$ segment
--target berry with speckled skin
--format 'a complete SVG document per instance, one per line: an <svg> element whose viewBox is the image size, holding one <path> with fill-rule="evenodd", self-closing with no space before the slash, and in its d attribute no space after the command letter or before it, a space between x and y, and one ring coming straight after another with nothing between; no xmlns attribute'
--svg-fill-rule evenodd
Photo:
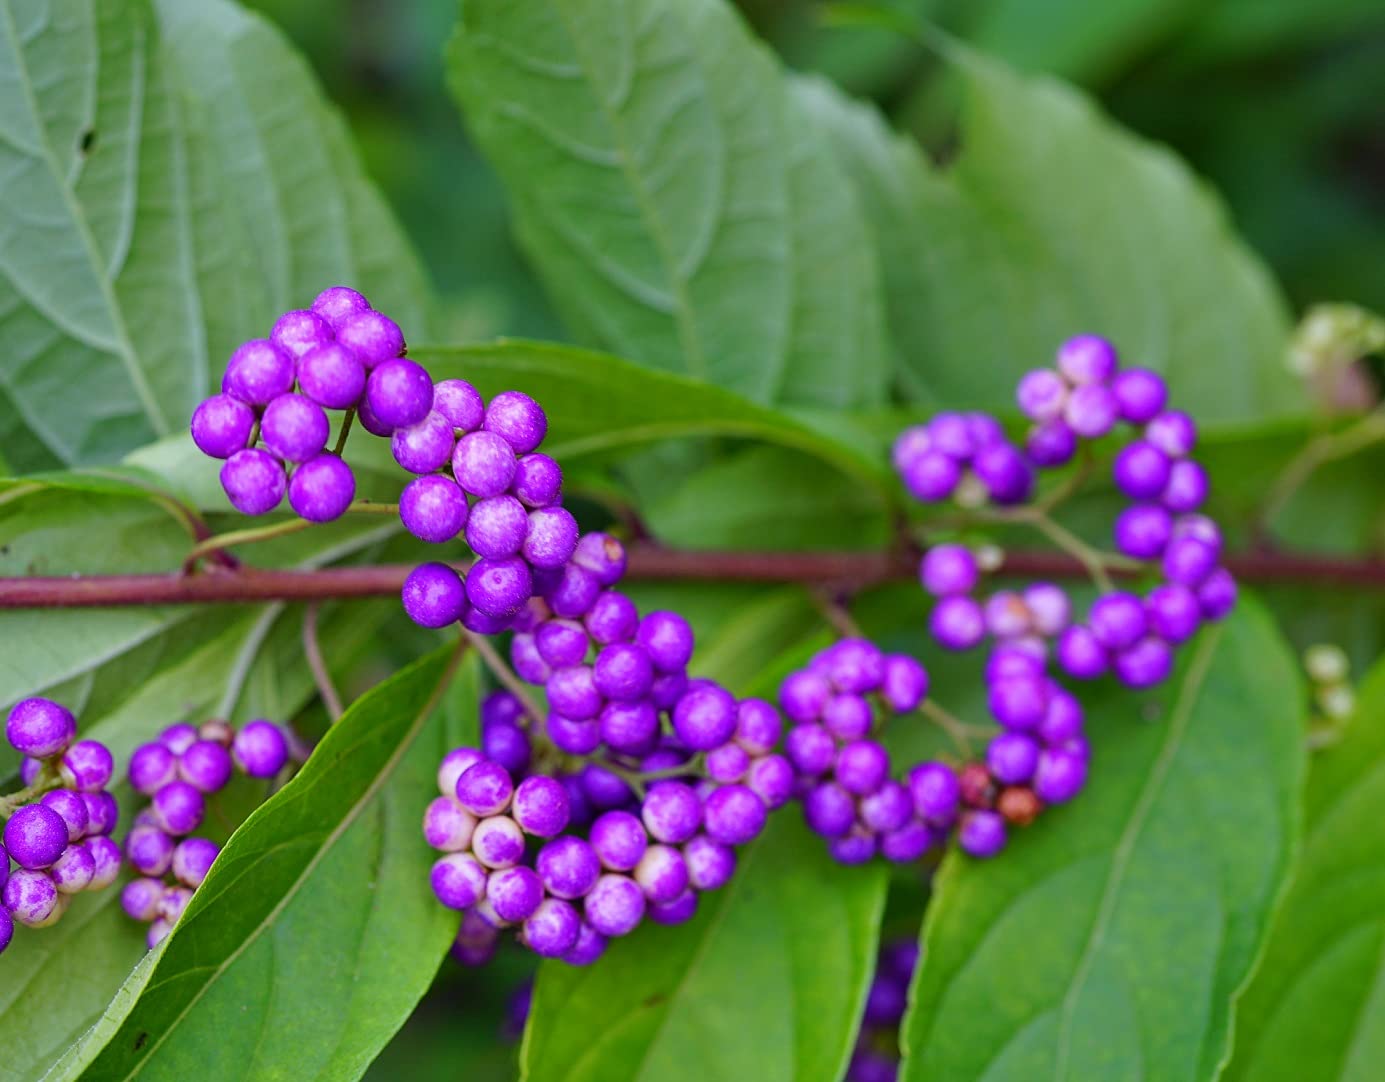
<svg viewBox="0 0 1385 1082"><path fill-rule="evenodd" d="M215 741L199 740L188 748L179 756L178 773L181 778L205 793L216 792L225 786L231 777L234 765L229 751L225 746Z"/></svg>
<svg viewBox="0 0 1385 1082"><path fill-rule="evenodd" d="M570 815L570 802L566 791L562 784L553 778L542 775L534 775L525 779L516 787L513 797L512 816L526 833L543 838L551 838L558 834L567 826Z"/></svg>
<svg viewBox="0 0 1385 1082"><path fill-rule="evenodd" d="M29 927L44 927L61 914L60 895L51 877L42 871L21 868L11 874L0 892L0 901L14 920Z"/></svg>
<svg viewBox="0 0 1385 1082"><path fill-rule="evenodd" d="M449 566L439 563L425 563L414 568L406 578L402 591L403 607L409 618L421 626L429 628L442 628L458 621L466 610L467 592L461 576Z"/></svg>
<svg viewBox="0 0 1385 1082"><path fill-rule="evenodd" d="M330 433L330 424L321 406L303 395L290 393L278 396L268 404L261 419L260 438L272 455L286 462L299 463L308 460L323 450Z"/></svg>
<svg viewBox="0 0 1385 1082"><path fill-rule="evenodd" d="M279 396L291 390L295 377L294 360L290 355L269 340L255 339L246 342L236 349L228 362L222 384L222 392L250 406L264 406Z"/></svg>
<svg viewBox="0 0 1385 1082"><path fill-rule="evenodd" d="M57 813L66 824L68 842L74 842L79 840L87 834L90 818L86 804L78 793L68 790L55 790L44 794L39 802Z"/></svg>
<svg viewBox="0 0 1385 1082"><path fill-rule="evenodd" d="M69 843L68 824L58 812L43 804L29 804L16 809L4 826L3 845L9 855L21 868L35 870L48 868L57 860Z"/></svg>
<svg viewBox="0 0 1385 1082"><path fill-rule="evenodd" d="M250 777L261 778L272 777L285 767L288 757L288 746L283 731L273 723L262 719L253 721L244 726L236 733L232 746L232 757L238 767Z"/></svg>
<svg viewBox="0 0 1385 1082"><path fill-rule="evenodd" d="M283 467L269 452L258 448L248 448L236 452L228 458L222 467L219 476L224 491L233 507L244 515L255 516L266 513L277 507L284 497L287 487L287 481Z"/></svg>
<svg viewBox="0 0 1385 1082"><path fill-rule="evenodd" d="M374 368L393 358L401 357L405 351L405 344L402 332L396 323L378 311L366 310L349 315L338 323L335 329L337 340L356 355L367 368Z"/></svg>
<svg viewBox="0 0 1385 1082"><path fill-rule="evenodd" d="M204 454L217 459L225 459L248 446L255 419L253 408L228 395L222 394L211 397L198 405L191 419L191 432L194 443Z"/></svg>
<svg viewBox="0 0 1385 1082"><path fill-rule="evenodd" d="M529 948L542 957L554 958L563 956L575 946L581 925L581 920L575 907L568 902L558 898L545 898L524 922L522 933L523 940Z"/></svg>
<svg viewBox="0 0 1385 1082"><path fill-rule="evenodd" d="M451 853L434 862L430 874L430 884L439 901L447 907L460 910L470 908L485 896L489 873L477 858L467 853Z"/></svg>
<svg viewBox="0 0 1385 1082"><path fill-rule="evenodd" d="M178 844L173 853L171 868L172 873L176 879L190 889L196 889L205 879L221 849L215 843L205 838L194 837L185 839Z"/></svg>
<svg viewBox="0 0 1385 1082"><path fill-rule="evenodd" d="M355 496L355 479L353 471L340 457L330 452L323 452L303 463L295 469L288 485L289 504L298 516L313 522L326 522L335 520L347 511Z"/></svg>
<svg viewBox="0 0 1385 1082"><path fill-rule="evenodd" d="M469 510L466 496L456 483L447 477L433 475L416 478L406 486L400 496L399 509L401 522L412 535L426 542L437 544L453 540L466 526Z"/></svg>
<svg viewBox="0 0 1385 1082"><path fill-rule="evenodd" d="M20 701L9 712L6 725L6 735L10 744L22 754L35 759L45 759L62 752L71 744L76 732L76 722L71 712L54 701L41 698L29 698Z"/></svg>
<svg viewBox="0 0 1385 1082"><path fill-rule="evenodd" d="M365 398L373 415L380 423L393 429L415 425L424 419L433 405L434 391L432 382L426 370L414 362L401 357L384 361L374 368L367 380Z"/></svg>
<svg viewBox="0 0 1385 1082"><path fill-rule="evenodd" d="M638 884L628 876L617 874L607 874L600 877L584 900L583 909L586 922L598 933L607 937L623 936L633 930L644 916L646 905L645 895Z"/></svg>

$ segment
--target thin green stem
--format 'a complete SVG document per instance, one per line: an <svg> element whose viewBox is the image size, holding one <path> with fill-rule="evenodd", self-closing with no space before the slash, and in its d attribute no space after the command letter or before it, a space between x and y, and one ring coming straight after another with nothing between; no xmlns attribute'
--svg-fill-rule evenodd
<svg viewBox="0 0 1385 1082"><path fill-rule="evenodd" d="M340 432L332 453L339 457L343 454L353 423L357 411L353 408L347 410L344 415Z"/></svg>
<svg viewBox="0 0 1385 1082"><path fill-rule="evenodd" d="M302 640L304 653L324 706L332 722L339 720L343 712L343 705L333 683L322 652L318 632L319 602L312 602L305 606L302 628Z"/></svg>
<svg viewBox="0 0 1385 1082"><path fill-rule="evenodd" d="M852 616L845 604L838 598L834 596L825 588L809 590L810 595L815 606L826 621L841 635L848 638L865 638L864 633Z"/></svg>
<svg viewBox="0 0 1385 1082"><path fill-rule="evenodd" d="M36 799L46 793L62 786L62 780L56 768L49 764L45 764L39 776L32 785L8 796L0 798L0 821L8 820L20 807L31 803Z"/></svg>
<svg viewBox="0 0 1385 1082"><path fill-rule="evenodd" d="M965 723L932 699L927 699L919 707L919 711L946 733L961 754L968 760L975 755L970 739L973 734L981 738L982 730Z"/></svg>
<svg viewBox="0 0 1385 1082"><path fill-rule="evenodd" d="M542 721L544 715L524 684L500 655L487 636L463 628L463 634L497 680L518 699L527 715L536 725Z"/></svg>
<svg viewBox="0 0 1385 1082"><path fill-rule="evenodd" d="M319 524L303 518L291 518L263 526L254 527L212 535L192 547L184 560L184 572L189 573L202 558L234 546L252 544L275 539L305 530ZM345 514L370 515L398 515L398 504L361 500L348 504Z"/></svg>

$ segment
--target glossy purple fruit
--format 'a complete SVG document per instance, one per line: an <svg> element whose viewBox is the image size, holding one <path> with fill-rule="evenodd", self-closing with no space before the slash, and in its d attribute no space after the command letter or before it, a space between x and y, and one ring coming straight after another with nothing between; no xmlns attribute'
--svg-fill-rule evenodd
<svg viewBox="0 0 1385 1082"><path fill-rule="evenodd" d="M601 863L595 851L587 841L573 835L566 835L549 842L541 848L535 862L536 869L546 889L556 897L570 900L586 896L601 874Z"/></svg>
<svg viewBox="0 0 1385 1082"><path fill-rule="evenodd" d="M902 479L907 490L917 499L924 502L937 502L951 496L961 478L962 468L956 459L938 450L933 450L919 456L908 463L902 474Z"/></svg>
<svg viewBox="0 0 1385 1082"><path fill-rule="evenodd" d="M411 426L423 420L433 406L433 384L426 370L415 362L402 358L394 358L381 363L371 371L367 381L365 399L373 415L382 424L394 429Z"/></svg>
<svg viewBox="0 0 1385 1082"><path fill-rule="evenodd" d="M1206 619L1216 621L1225 617L1234 609L1238 592L1236 583L1230 572L1223 568L1218 568L1209 574L1198 588L1197 593L1198 599Z"/></svg>
<svg viewBox="0 0 1385 1082"><path fill-rule="evenodd" d="M1148 500L1157 498L1164 492L1169 480L1172 465L1168 456L1150 441L1138 440L1124 448L1116 457L1113 466L1113 477L1118 488L1127 496L1135 500Z"/></svg>
<svg viewBox="0 0 1385 1082"><path fill-rule="evenodd" d="M595 820L590 830L590 843L604 867L614 871L628 871L633 869L643 855L648 843L647 835L639 819L625 811L610 811L604 813Z"/></svg>
<svg viewBox="0 0 1385 1082"><path fill-rule="evenodd" d="M71 744L76 732L76 722L71 712L59 704L49 699L34 697L20 700L9 712L6 725L6 736L11 745L22 754L35 759L45 759L61 753Z"/></svg>
<svg viewBox="0 0 1385 1082"><path fill-rule="evenodd" d="M1109 657L1106 649L1091 629L1083 625L1073 625L1066 629L1059 638L1056 649L1056 658L1061 668L1070 675L1079 679L1093 679L1105 674L1109 664Z"/></svg>
<svg viewBox="0 0 1385 1082"><path fill-rule="evenodd" d="M366 298L358 292L345 286L332 286L318 294L311 306L311 310L335 329L356 313L369 310L370 306Z"/></svg>
<svg viewBox="0 0 1385 1082"><path fill-rule="evenodd" d="M518 611L532 594L532 576L527 564L520 558L478 560L468 573L466 581L466 598L476 610L490 617L509 617Z"/></svg>
<svg viewBox="0 0 1385 1082"><path fill-rule="evenodd" d="M59 857L69 843L68 825L62 816L52 808L41 804L29 804L17 808L5 824L3 832L3 845L10 858L22 868L34 870L47 868Z"/></svg>
<svg viewBox="0 0 1385 1082"><path fill-rule="evenodd" d="M1069 425L1061 417L1035 426L1027 433L1025 440L1025 451L1030 461L1037 467L1050 468L1063 465L1072 459L1077 447L1077 437Z"/></svg>
<svg viewBox="0 0 1385 1082"><path fill-rule="evenodd" d="M871 740L857 740L846 744L839 750L834 768L834 775L838 784L851 793L859 796L874 792L887 778L890 764L888 754L882 746Z"/></svg>
<svg viewBox="0 0 1385 1082"><path fill-rule="evenodd" d="M261 419L260 437L269 451L277 458L290 463L304 462L323 450L330 432L330 424L321 406L303 395L289 393L278 396L268 404Z"/></svg>
<svg viewBox="0 0 1385 1082"><path fill-rule="evenodd" d="M951 596L940 599L934 607L929 620L930 631L937 642L946 649L958 651L969 649L979 644L985 636L986 627L983 609L974 599L964 596Z"/></svg>
<svg viewBox="0 0 1385 1082"><path fill-rule="evenodd" d="M1088 625L1097 639L1108 651L1119 651L1130 647L1146 633L1147 620L1143 604L1138 596L1127 592L1115 591L1100 597L1093 603L1089 612Z"/></svg>
<svg viewBox="0 0 1385 1082"><path fill-rule="evenodd" d="M468 505L465 494L450 478L437 475L417 477L406 486L400 496L399 509L401 522L410 533L421 540L435 544L450 541L458 535L466 525L468 514Z"/></svg>
<svg viewBox="0 0 1385 1082"><path fill-rule="evenodd" d="M184 781L176 780L165 785L154 795L151 807L155 820L165 832L176 837L188 834L197 829L205 814L205 802L202 794L197 788Z"/></svg>
<svg viewBox="0 0 1385 1082"><path fill-rule="evenodd" d="M986 762L991 774L1001 783L1007 785L1022 785L1031 778L1036 767L1040 748L1038 743L1031 737L1019 732L1004 732L992 739L987 747Z"/></svg>
<svg viewBox="0 0 1385 1082"><path fill-rule="evenodd" d="M225 459L248 445L255 418L254 411L247 405L229 395L221 394L200 402L191 419L191 432L195 445L205 454L216 459Z"/></svg>
<svg viewBox="0 0 1385 1082"><path fill-rule="evenodd" d="M1087 757L1053 749L1046 749L1040 754L1033 780L1033 791L1046 804L1064 803L1077 795L1085 784L1087 769Z"/></svg>
<svg viewBox="0 0 1385 1082"><path fill-rule="evenodd" d="M639 612L634 603L623 594L613 590L605 590L596 600L583 618L584 625L592 640L602 645L630 641L635 638L640 622Z"/></svg>
<svg viewBox="0 0 1385 1082"><path fill-rule="evenodd" d="M805 819L810 829L826 837L836 837L846 834L855 819L855 806L851 794L834 782L821 782L808 791L803 802Z"/></svg>
<svg viewBox="0 0 1385 1082"><path fill-rule="evenodd" d="M79 793L69 790L63 789L46 792L40 799L40 803L57 813L66 824L68 842L79 841L87 832L90 820L86 804ZM0 855L0 864L5 859Z"/></svg>
<svg viewBox="0 0 1385 1082"><path fill-rule="evenodd" d="M562 567L573 555L579 542L579 526L569 511L560 507L545 507L529 511L527 532L522 548L522 554L525 560L536 569L551 570Z"/></svg>
<svg viewBox="0 0 1385 1082"><path fill-rule="evenodd" d="M492 872L487 883L486 898L499 916L509 922L522 922L532 915L544 898L543 886L536 872L524 865Z"/></svg>
<svg viewBox="0 0 1385 1082"><path fill-rule="evenodd" d="M1005 819L996 812L977 810L964 814L958 832L958 845L972 857L987 858L994 856L1003 849L1006 841Z"/></svg>
<svg viewBox="0 0 1385 1082"><path fill-rule="evenodd" d="M290 505L299 516L313 522L333 521L346 512L355 497L355 477L350 467L336 454L325 452L312 458L296 468L289 482L288 491Z"/></svg>
<svg viewBox="0 0 1385 1082"><path fill-rule="evenodd" d="M248 448L232 454L222 466L219 476L223 488L232 506L243 514L254 516L269 512L280 504L288 487L283 465L267 451L257 448Z"/></svg>
<svg viewBox="0 0 1385 1082"><path fill-rule="evenodd" d="M952 768L942 762L925 762L912 768L908 775L908 788L918 815L926 821L941 824L950 822L958 810L961 794L958 776Z"/></svg>
<svg viewBox="0 0 1385 1082"><path fill-rule="evenodd" d="M348 409L358 405L365 391L367 372L361 360L352 351L337 343L331 342L310 350L298 360L298 379L301 392L319 405L331 409Z"/></svg>
<svg viewBox="0 0 1385 1082"><path fill-rule="evenodd" d="M497 560L503 560L518 554L524 545L528 531L529 517L521 502L509 495L500 495L479 500L472 506L466 528L467 544L477 556Z"/></svg>
<svg viewBox="0 0 1385 1082"><path fill-rule="evenodd" d="M1172 458L1183 458L1192 452L1196 445L1197 437L1196 424L1189 415L1181 411L1170 410L1161 413L1150 420L1145 429L1145 438L1157 446Z"/></svg>
<svg viewBox="0 0 1385 1082"><path fill-rule="evenodd" d="M464 433L478 429L484 420L484 402L478 391L469 382L458 379L440 381L435 387L433 408L444 416L456 431Z"/></svg>
<svg viewBox="0 0 1385 1082"><path fill-rule="evenodd" d="M1098 384L1087 384L1074 389L1065 406L1064 421L1078 437L1090 439L1100 438L1110 431L1118 417L1118 405L1113 394L1106 386Z"/></svg>
<svg viewBox="0 0 1385 1082"><path fill-rule="evenodd" d="M1201 465L1189 459L1183 459L1172 464L1167 484L1162 493L1162 502L1171 512L1182 513L1195 511L1205 502L1209 488L1209 482L1205 471Z"/></svg>
<svg viewBox="0 0 1385 1082"><path fill-rule="evenodd" d="M644 893L632 878L618 874L607 874L600 877L584 900L583 906L586 922L602 936L615 937L627 934L635 928L643 917L646 906Z"/></svg>
<svg viewBox="0 0 1385 1082"><path fill-rule="evenodd" d="M532 453L521 456L517 461L515 473L511 485L511 492L527 506L533 508L546 507L556 502L561 495L562 477L561 468L555 460L542 453Z"/></svg>
<svg viewBox="0 0 1385 1082"><path fill-rule="evenodd" d="M525 832L541 838L549 838L558 834L567 826L570 815L570 805L566 790L560 782L551 777L540 775L533 775L523 780L514 791L512 816Z"/></svg>
<svg viewBox="0 0 1385 1082"><path fill-rule="evenodd" d="M505 492L513 480L517 466L513 449L504 439L492 432L476 431L463 436L457 443L452 460L454 476L463 489L479 499L497 496Z"/></svg>
<svg viewBox="0 0 1385 1082"><path fill-rule="evenodd" d="M716 841L704 834L698 834L689 840L682 848L691 886L700 892L718 889L730 879L736 868L736 854L730 846Z"/></svg>
<svg viewBox="0 0 1385 1082"><path fill-rule="evenodd" d="M547 898L541 902L524 922L522 936L525 943L539 956L549 958L560 957L572 949L577 942L581 921L576 910L569 902L556 898Z"/></svg>
<svg viewBox="0 0 1385 1082"><path fill-rule="evenodd" d="M767 812L764 802L748 787L736 784L719 787L704 802L704 829L711 840L728 845L740 845L748 842L758 835L765 825Z"/></svg>
<svg viewBox="0 0 1385 1082"><path fill-rule="evenodd" d="M1118 364L1117 354L1113 345L1106 339L1093 334L1081 334L1065 340L1059 347L1056 354L1056 364L1059 371L1068 382L1076 385L1104 383L1115 375Z"/></svg>
<svg viewBox="0 0 1385 1082"><path fill-rule="evenodd" d="M1167 388L1162 378L1150 370L1138 368L1129 368L1118 373L1112 382L1111 389L1117 400L1121 419L1131 424L1146 424L1163 409L1167 398Z"/></svg>
<svg viewBox="0 0 1385 1082"><path fill-rule="evenodd" d="M42 871L21 868L10 876L0 892L0 901L13 920L30 927L41 927L51 922L54 915L60 912L60 897L52 878Z"/></svg>
<svg viewBox="0 0 1385 1082"><path fill-rule="evenodd" d="M1066 401L1068 390L1067 384L1058 373L1050 369L1038 369L1026 373L1017 384L1016 401L1021 411L1027 417L1037 422L1049 421L1060 416Z"/></svg>
<svg viewBox="0 0 1385 1082"><path fill-rule="evenodd" d="M423 837L430 847L445 852L465 851L470 845L472 836L477 820L471 813L461 807L452 796L440 796L431 801L425 810L423 824Z"/></svg>
<svg viewBox="0 0 1385 1082"><path fill-rule="evenodd" d="M485 895L489 873L476 857L467 853L450 853L434 863L430 872L430 884L438 900L447 907L457 909L467 909L482 899Z"/></svg>
<svg viewBox="0 0 1385 1082"><path fill-rule="evenodd" d="M222 391L247 405L262 406L290 390L295 379L295 365L291 356L268 340L257 339L246 342L236 349L229 360L222 383Z"/></svg>
<svg viewBox="0 0 1385 1082"><path fill-rule="evenodd" d="M178 844L173 853L171 871L175 878L189 888L196 889L204 881L221 848L209 839L197 837L185 838Z"/></svg>
<svg viewBox="0 0 1385 1082"><path fill-rule="evenodd" d="M402 599L404 610L411 620L423 627L438 628L446 627L460 619L467 606L466 588L460 575L449 566L439 563L424 563L413 569L406 579L402 591Z"/></svg>
<svg viewBox="0 0 1385 1082"><path fill-rule="evenodd" d="M1150 628L1162 639L1175 644L1185 641L1195 633L1202 620L1202 611L1196 594L1187 587L1176 584L1164 584L1153 589L1146 599L1146 607Z"/></svg>
<svg viewBox="0 0 1385 1082"><path fill-rule="evenodd" d="M255 720L237 730L232 746L232 756L237 766L250 777L259 778L272 777L281 771L288 760L288 745L283 732L277 725L265 720Z"/></svg>
<svg viewBox="0 0 1385 1082"><path fill-rule="evenodd" d="M229 782L233 769L232 758L227 748L218 742L199 739L179 756L178 775L204 793L217 792Z"/></svg>
<svg viewBox="0 0 1385 1082"><path fill-rule="evenodd" d="M1119 551L1132 558L1148 560L1160 558L1173 533L1173 519L1167 510L1155 504L1140 504L1128 508L1119 515L1114 526L1114 540Z"/></svg>
<svg viewBox="0 0 1385 1082"><path fill-rule="evenodd" d="M518 455L536 450L547 432L547 419L541 407L529 396L517 391L505 391L494 396L485 409L484 428L504 438Z"/></svg>
<svg viewBox="0 0 1385 1082"><path fill-rule="evenodd" d="M735 731L737 712L735 699L725 690L715 685L690 686L673 709L672 722L675 732L685 747L694 750L709 750L731 739Z"/></svg>
<svg viewBox="0 0 1385 1082"><path fill-rule="evenodd" d="M1034 478L1032 468L1021 452L1012 445L1003 442L991 445L980 451L972 461L973 473L985 489L992 503L1002 506L1012 506L1027 501L1033 492Z"/></svg>
<svg viewBox="0 0 1385 1082"><path fill-rule="evenodd" d="M396 323L378 311L368 310L351 314L336 325L337 340L355 353L367 368L373 368L393 358L402 356L405 350L405 344L402 332Z"/></svg>
<svg viewBox="0 0 1385 1082"><path fill-rule="evenodd" d="M176 843L170 835L157 826L147 825L133 828L125 841L125 856L130 866L142 875L159 877L164 875L170 867Z"/></svg>
<svg viewBox="0 0 1385 1082"><path fill-rule="evenodd" d="M643 823L650 836L661 842L673 844L681 843L693 837L701 827L702 815L702 802L691 787L679 781L667 780L655 782L649 787L640 812Z"/></svg>
<svg viewBox="0 0 1385 1082"><path fill-rule="evenodd" d="M1138 689L1154 686L1167 678L1172 670L1173 655L1171 647L1165 640L1153 635L1147 635L1136 643L1116 654L1113 660L1113 668L1118 679L1127 686Z"/></svg>
<svg viewBox="0 0 1385 1082"><path fill-rule="evenodd" d="M121 894L121 905L127 915L136 920L144 922L152 921L158 914L159 906L166 886L160 879L145 876L134 879L125 886Z"/></svg>
<svg viewBox="0 0 1385 1082"><path fill-rule="evenodd" d="M177 758L163 743L149 743L140 746L132 753L128 769L128 778L133 790L149 797L159 788L176 776Z"/></svg>
<svg viewBox="0 0 1385 1082"><path fill-rule="evenodd" d="M422 419L410 426L395 428L391 437L391 452L396 462L408 472L421 475L430 474L440 469L450 461L455 445L453 431L449 422L438 411L430 410Z"/></svg>
<svg viewBox="0 0 1385 1082"><path fill-rule="evenodd" d="M522 830L510 816L499 815L481 820L473 832L472 851L483 864L492 869L511 867L519 863L524 854L525 842Z"/></svg>
<svg viewBox="0 0 1385 1082"><path fill-rule="evenodd" d="M603 586L613 586L623 577L626 567L627 557L624 547L619 541L607 534L599 532L591 532L582 537L573 556L573 562L591 572Z"/></svg>

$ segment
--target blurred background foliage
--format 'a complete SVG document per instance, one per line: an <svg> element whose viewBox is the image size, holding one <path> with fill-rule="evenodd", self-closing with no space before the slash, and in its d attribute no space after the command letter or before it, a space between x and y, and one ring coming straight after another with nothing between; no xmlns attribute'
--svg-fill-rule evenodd
<svg viewBox="0 0 1385 1082"><path fill-rule="evenodd" d="M926 21L1026 71L1051 73L1088 88L1117 120L1145 136L1170 145L1223 194L1237 229L1269 263L1297 310L1321 300L1345 300L1385 309L1385 3L1378 0L899 0L892 6L910 22ZM563 330L510 236L501 185L469 140L445 81L443 49L455 21L457 0L248 0L282 27L306 56L351 125L365 162L423 257L444 304L438 338L452 343L504 334L563 339ZM851 12L796 0L741 0L745 18L796 70L821 72L855 95L870 98L941 161L953 150L956 88L932 55L904 35L843 19ZM472 1081L513 1077L515 1049L497 1038L505 1025L504 990L517 988L532 967L529 959L511 951L498 966L477 972L444 965L437 988L372 1069L372 1078L453 1078L463 1062ZM1377 609L1361 617L1374 626Z"/></svg>
<svg viewBox="0 0 1385 1082"><path fill-rule="evenodd" d="M1267 259L1296 307L1333 298L1385 309L1385 9L1378 0L898 0L893 6L909 20L927 20L1024 70L1052 73L1088 88L1117 120L1149 138L1169 144L1224 195L1238 230ZM500 184L469 141L444 79L443 48L455 20L457 0L249 0L285 30L313 64L328 93L346 113L367 165L414 241L447 305L446 339L475 338L501 334L560 338L560 327L509 236ZM741 0L744 16L797 70L823 72L855 95L870 97L935 155L945 159L953 142L954 95L948 76L926 51L901 35L877 27L832 25L831 8L800 0Z"/></svg>

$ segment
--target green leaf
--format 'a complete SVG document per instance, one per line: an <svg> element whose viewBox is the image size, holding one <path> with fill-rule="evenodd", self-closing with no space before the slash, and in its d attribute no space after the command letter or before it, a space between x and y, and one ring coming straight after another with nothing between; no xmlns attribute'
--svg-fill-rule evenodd
<svg viewBox="0 0 1385 1082"><path fill-rule="evenodd" d="M1132 705L1130 691L1114 690L1088 706L1093 768L1089 787L1073 804L1051 810L995 860L981 863L952 853L942 865L923 933L924 961L917 973L903 1035L904 1079L1111 1079L1212 1080L1229 1052L1233 1001L1254 966L1296 848L1303 735L1303 694L1294 662L1262 608L1247 598L1227 624L1201 633L1163 696L1143 712Z"/></svg>
<svg viewBox="0 0 1385 1082"><path fill-rule="evenodd" d="M438 759L463 736L449 731L436 707L460 655L449 647L413 664L361 698L328 733L298 776L251 816L232 837L169 939L147 983L117 1031L81 1076L91 1080L130 1077L228 1079L283 1077L356 1078L412 1011L431 981L456 931L456 915L437 905L426 886L430 855L417 836ZM349 980L325 980L327 972L351 975Z"/></svg>
<svg viewBox="0 0 1385 1082"><path fill-rule="evenodd" d="M0 360L0 440L11 468L22 471L78 462L107 461L183 426L238 341L267 332L276 313L308 302L324 285L343 280L358 284L410 330L421 326L422 274L355 160L339 117L327 107L306 68L268 24L222 0L76 0L5 0L0 9L0 75L7 107L0 116L0 311L5 311L6 348Z"/></svg>
<svg viewBox="0 0 1385 1082"><path fill-rule="evenodd" d="M695 920L672 929L648 924L612 946L597 965L581 968L546 963L541 970L523 1053L524 1077L545 1082L597 1082L617 1078L634 1082L671 1082L678 1079L820 1080L834 1082L844 1072L872 971L886 884L884 867L848 868L835 864L793 809L775 814L763 837L741 855L741 865L728 885L703 897Z"/></svg>
<svg viewBox="0 0 1385 1082"><path fill-rule="evenodd" d="M819 134L787 94L779 66L722 0L659 0L658 4L561 0L529 5L467 0L449 54L450 83L477 140L508 186L519 236L564 317L583 339L653 366L719 383L754 400L837 407L879 402L887 380L881 296L862 208Z"/></svg>
<svg viewBox="0 0 1385 1082"><path fill-rule="evenodd" d="M1277 918L1264 956L1238 1010L1235 1053L1225 1077L1231 1082L1365 1080L1375 1077L1385 1048L1385 857L1385 675L1385 664L1377 664L1360 689L1358 709L1342 742L1314 757L1307 780L1305 841L1294 884Z"/></svg>
<svg viewBox="0 0 1385 1082"><path fill-rule="evenodd" d="M884 439L842 417L827 425L817 412L760 406L732 392L682 376L653 371L615 357L559 345L520 341L455 349L427 349L411 352L436 378L468 378L486 397L505 389L518 389L537 397L550 417L544 450L565 465L584 460L609 457L615 452L677 438L718 435L763 441L809 454L880 493L882 499L896 490L887 472ZM366 450L367 457L389 454L382 441L371 441L382 446Z"/></svg>
<svg viewBox="0 0 1385 1082"><path fill-rule="evenodd" d="M1234 236L1220 201L1171 153L1120 129L1080 92L1048 78L1023 78L993 62L959 52L954 59L967 90L960 124L961 154L945 168L928 164L915 146L891 134L875 112L845 100L820 81L800 87L870 210L882 252L890 325L908 390L925 403L1013 411L1013 385L1024 371L1048 363L1060 340L1087 330L1111 337L1130 361L1165 373L1176 402L1197 404L1200 422L1238 421L1302 412L1302 400L1284 364L1288 327L1285 305L1261 262Z"/></svg>

